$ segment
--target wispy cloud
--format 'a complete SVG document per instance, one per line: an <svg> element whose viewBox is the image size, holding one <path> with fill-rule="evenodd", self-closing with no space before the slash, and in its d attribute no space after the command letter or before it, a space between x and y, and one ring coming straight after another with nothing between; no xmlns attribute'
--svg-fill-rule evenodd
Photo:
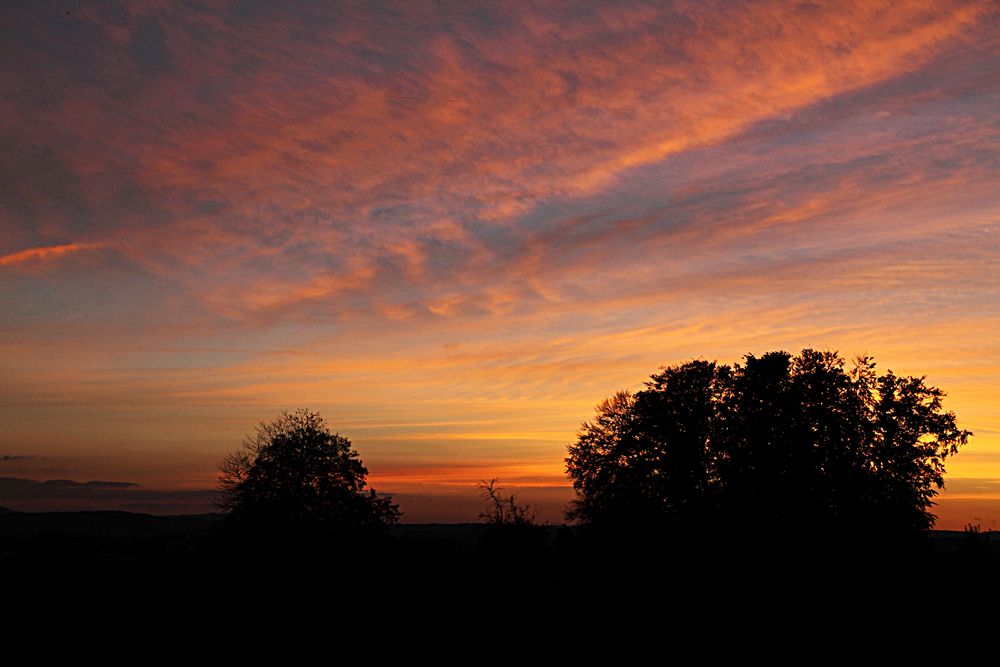
<svg viewBox="0 0 1000 667"><path fill-rule="evenodd" d="M435 314L464 313L439 287L444 280L468 281L466 273L559 229L504 231L516 218L547 202L605 192L626 173L690 150L718 144L760 123L916 70L950 45L964 42L990 11L990 3L871 3L817 5L680 3L671 10L641 5L610 14L600 5L514 12L485 6L476 11L388 5L337 9L336 17L319 7L292 4L257 14L181 8L116 17L88 10L70 23L95 35L79 44L91 59L120 63L92 83L72 86L56 77L45 93L64 103L38 114L38 107L14 107L15 117L26 126L16 150L27 159L37 144L59 146L50 178L74 175L60 195L79 216L47 216L48 224L68 231L109 207L116 218L88 226L106 234L106 242L157 274L182 283L208 307L231 316L301 304L359 302L372 313L398 313L399 286L412 285ZM14 198L22 210L42 197L37 186L19 180ZM51 55L72 73L79 52L65 48ZM25 41L15 39L12 48L27 57ZM92 161L98 136L102 160ZM168 64L149 70L150 57Z"/></svg>
<svg viewBox="0 0 1000 667"><path fill-rule="evenodd" d="M71 254L83 251L97 249L104 246L100 243L72 243L67 244L29 248L0 256L0 266L14 266L52 260Z"/></svg>
<svg viewBox="0 0 1000 667"><path fill-rule="evenodd" d="M9 477L0 477L0 504L12 509L24 511L79 510L123 510L148 512L157 514L200 513L213 511L214 491L161 491L140 489L136 483L108 481L38 480Z"/></svg>

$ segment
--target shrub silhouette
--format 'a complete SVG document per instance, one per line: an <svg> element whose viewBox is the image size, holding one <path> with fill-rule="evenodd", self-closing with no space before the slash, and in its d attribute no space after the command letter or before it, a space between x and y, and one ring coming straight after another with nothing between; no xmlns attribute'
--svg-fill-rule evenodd
<svg viewBox="0 0 1000 667"><path fill-rule="evenodd" d="M517 504L517 495L512 492L506 496L502 494L503 487L497 486L499 479L493 478L488 481L480 481L477 487L480 491L480 495L486 504L486 509L480 513L480 518L490 525L497 526L535 526L537 512L528 504Z"/></svg>
<svg viewBox="0 0 1000 667"><path fill-rule="evenodd" d="M765 526L796 530L803 528L865 530L884 535L914 534L933 525L932 500L943 483L944 460L967 442L971 432L957 428L955 414L942 410L943 391L926 385L923 378L877 375L872 358L859 357L850 372L836 353L804 350L797 356L775 351L731 366L698 360L662 369L646 382L646 388L634 394L622 391L598 405L593 421L584 423L565 460L577 497L567 513L568 518L590 525Z"/></svg>
<svg viewBox="0 0 1000 667"><path fill-rule="evenodd" d="M253 435L245 439L241 447L226 457L221 467L219 507L226 511L231 525L252 529L261 533L331 535L360 530L378 530L399 520L398 507L387 497L366 488L367 470L346 437L331 433L321 415L305 410L299 410L292 414L285 413L273 422L259 424Z"/></svg>
<svg viewBox="0 0 1000 667"><path fill-rule="evenodd" d="M530 504L518 502L517 493L504 493L504 487L497 486L500 480L493 478L488 481L480 481L477 487L486 507L479 517L487 524L487 529L482 533L479 546L484 558L483 564L488 568L504 572L508 575L519 576L524 573L524 568L531 568L545 546L546 534L537 523L537 511Z"/></svg>

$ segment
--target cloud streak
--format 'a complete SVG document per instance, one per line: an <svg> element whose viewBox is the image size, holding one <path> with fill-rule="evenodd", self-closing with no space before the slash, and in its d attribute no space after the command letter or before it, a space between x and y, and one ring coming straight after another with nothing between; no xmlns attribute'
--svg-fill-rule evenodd
<svg viewBox="0 0 1000 667"><path fill-rule="evenodd" d="M0 267L6 267L45 261L56 259L73 253L100 248L104 244L92 243L71 243L59 245L30 248L0 256Z"/></svg>
<svg viewBox="0 0 1000 667"><path fill-rule="evenodd" d="M157 514L202 513L213 511L212 501L214 497L214 491L157 491L140 489L136 483L108 481L96 481L80 482L64 479L43 481L9 477L0 477L0 505L19 511L88 510L116 510L139 511Z"/></svg>
<svg viewBox="0 0 1000 667"><path fill-rule="evenodd" d="M155 273L184 283L207 307L230 316L319 302L381 299L379 286L416 283L433 313L460 312L436 286L483 263L496 263L499 254L543 228L503 229L542 203L605 191L624 174L684 151L717 144L762 121L911 72L985 20L989 4L871 4L789 7L783 3L732 4L677 3L670 11L640 5L613 16L601 5L519 12L481 8L478 12L384 5L335 17L316 7L293 4L264 16L222 10L117 16L117 25L99 11L77 19L107 44L81 43L92 61L110 61L123 52L122 90L104 78L67 81L56 118L26 108L18 116L30 141L53 145L60 170L75 175L80 211L88 218L109 207L119 213L102 240ZM95 165L89 157L99 136L105 158ZM123 237L119 224L146 218ZM149 71L150 52L164 65ZM302 39L311 25L317 39ZM208 277L219 289L204 289Z"/></svg>

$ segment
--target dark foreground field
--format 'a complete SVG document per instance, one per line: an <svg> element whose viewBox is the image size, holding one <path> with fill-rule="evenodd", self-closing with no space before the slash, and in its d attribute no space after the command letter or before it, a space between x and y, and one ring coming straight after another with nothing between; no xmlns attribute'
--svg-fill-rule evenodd
<svg viewBox="0 0 1000 667"><path fill-rule="evenodd" d="M595 543L569 528L547 527L533 536L499 534L479 525L404 525L380 542L338 547L306 556L236 545L225 539L217 516L159 517L122 513L0 514L0 573L3 583L3 648L4 664L37 664L89 660L134 664L327 664L390 663L532 664L540 662L592 664L730 664L763 658L766 664L882 664L950 662L983 650L993 663L1000 610L996 536L938 532L907 553L857 547L830 555L791 543L780 549L766 549L724 536L705 549L638 538Z"/></svg>

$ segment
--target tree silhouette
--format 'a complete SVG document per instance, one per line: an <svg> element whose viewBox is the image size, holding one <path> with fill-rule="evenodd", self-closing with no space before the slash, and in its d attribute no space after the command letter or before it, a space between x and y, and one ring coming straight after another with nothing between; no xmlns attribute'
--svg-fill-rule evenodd
<svg viewBox="0 0 1000 667"><path fill-rule="evenodd" d="M745 357L743 364L725 365L698 360L660 370L635 394L620 392L598 405L594 421L584 423L565 461L577 495L567 517L593 525L662 524L693 526L714 522L865 529L883 533L910 533L931 527L933 499L943 484L944 460L967 442L971 432L957 428L955 414L942 410L943 391L926 385L923 378L877 375L873 359L861 356L849 372L837 353L805 350L795 357L783 351Z"/></svg>
<svg viewBox="0 0 1000 667"><path fill-rule="evenodd" d="M231 523L263 531L279 529L281 533L301 532L330 534L347 530L378 529L397 521L400 513L389 497L378 495L374 489L366 489L367 470L346 437L331 432L320 415L306 410L299 410L292 414L286 413L272 422L259 424L254 434L244 440L241 447L224 459L221 469L219 507L228 512Z"/></svg>
<svg viewBox="0 0 1000 667"><path fill-rule="evenodd" d="M493 478L488 481L481 481L477 486L483 499L486 503L486 508L479 516L488 524L498 526L531 526L535 524L536 513L529 504L518 504L516 494L512 492L506 496L502 495L503 487L497 486L499 479Z"/></svg>

